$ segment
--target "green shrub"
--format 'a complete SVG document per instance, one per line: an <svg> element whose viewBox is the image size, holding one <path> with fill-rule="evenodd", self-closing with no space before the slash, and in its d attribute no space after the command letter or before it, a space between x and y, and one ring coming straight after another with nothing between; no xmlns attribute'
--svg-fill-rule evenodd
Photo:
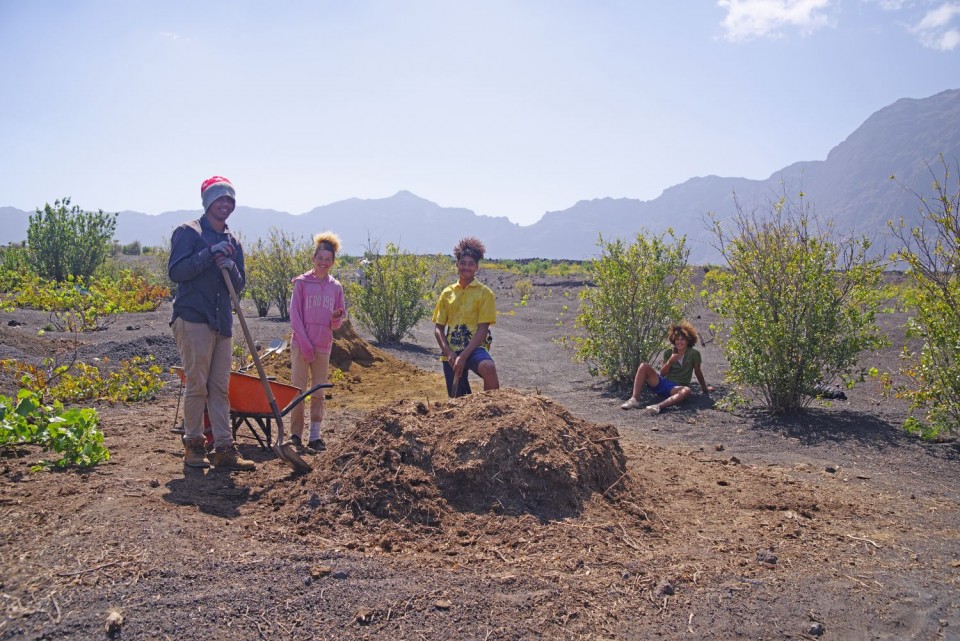
<svg viewBox="0 0 960 641"><path fill-rule="evenodd" d="M289 304L292 293L292 279L312 268L311 258L314 248L312 241L301 236L293 236L275 227L271 227L266 241L259 239L250 247L244 246L246 281L245 293L253 299L260 316L266 316L271 304L277 305L281 320L289 320Z"/></svg>
<svg viewBox="0 0 960 641"><path fill-rule="evenodd" d="M518 279L513 286L514 291L521 300L529 300L533 292L533 282L529 279L525 278L523 279Z"/></svg>
<svg viewBox="0 0 960 641"><path fill-rule="evenodd" d="M914 192L920 203L921 225L907 229L902 218L897 226L890 225L902 246L893 258L905 262L909 268L907 274L914 287L915 315L908 323L908 336L923 341L919 353L904 350L905 365L901 371L910 379L910 385L898 387L898 395L909 399L914 413L904 424L907 430L931 439L960 432L960 279L960 163L955 161L952 166L941 156L942 180L932 168L934 198L928 199Z"/></svg>
<svg viewBox="0 0 960 641"><path fill-rule="evenodd" d="M591 375L604 377L614 382L626 384L632 381L639 365L652 358L664 344L667 326L681 318L694 293L687 261L686 237L676 238L670 229L666 234L651 237L639 232L634 243L627 245L620 239L610 242L599 239L600 257L588 264L588 272L592 278L592 285L580 292L581 305L574 326L583 330L583 336L574 336L575 360L588 363Z"/></svg>
<svg viewBox="0 0 960 641"><path fill-rule="evenodd" d="M27 242L29 260L33 270L42 277L61 282L69 277L89 279L110 254L116 223L116 214L83 211L77 205L69 209L70 198L55 201L52 207L48 202L42 210L38 208L28 219Z"/></svg>
<svg viewBox="0 0 960 641"><path fill-rule="evenodd" d="M376 247L368 248L367 256L368 262L363 268L363 283L352 282L345 284L346 294L350 302L351 313L361 327L369 331L379 343L398 341L409 334L411 329L431 312L427 304L431 297L433 285L429 260L400 250L397 246L390 243L382 255Z"/></svg>
<svg viewBox="0 0 960 641"><path fill-rule="evenodd" d="M16 399L0 396L0 449L12 449L29 444L39 445L45 450L63 454L61 459L54 461L44 460L34 467L34 471L48 467L64 468L73 465L80 467L89 467L109 460L111 454L103 444L103 433L98 429L99 417L96 410L90 408L65 410L62 404L55 402L51 405L44 405L37 393L23 389L18 392Z"/></svg>
<svg viewBox="0 0 960 641"><path fill-rule="evenodd" d="M113 278L100 278L89 282L81 278L68 277L64 282L46 281L34 273L21 274L18 290L3 297L3 307L31 308L50 312L50 323L57 331L83 332L101 329L113 321L116 315L126 312L156 311L161 301L169 297L169 291L164 287L151 284L128 270L122 270Z"/></svg>
<svg viewBox="0 0 960 641"><path fill-rule="evenodd" d="M882 345L883 340L873 321L881 301L878 292L883 267L880 260L868 258L870 243L867 238L834 239L829 226L821 230L811 218L801 195L797 204L784 197L770 205L764 216L746 213L738 203L731 234L714 218L712 230L728 267L712 269L706 274L710 306L720 314L727 333L720 332L720 342L729 363L728 380L758 397L770 412L791 412L805 407L814 397L817 383L830 384L840 378L850 384L867 373L856 365L861 351Z"/></svg>
<svg viewBox="0 0 960 641"><path fill-rule="evenodd" d="M79 402L91 400L99 400L113 402L131 402L152 399L165 384L160 377L162 370L155 364L153 356L143 357L136 356L128 360L121 361L115 371L103 374L100 367L73 360L70 364L59 364L52 358L44 359L42 365L35 365L14 359L0 359L0 372L10 373L17 380L20 388L31 391L43 400L52 400L58 402ZM108 359L104 358L102 364L106 366Z"/></svg>
<svg viewBox="0 0 960 641"><path fill-rule="evenodd" d="M142 251L142 247L140 241L133 241L133 242L126 244L121 247L121 253L125 255L132 255L137 256L141 255Z"/></svg>

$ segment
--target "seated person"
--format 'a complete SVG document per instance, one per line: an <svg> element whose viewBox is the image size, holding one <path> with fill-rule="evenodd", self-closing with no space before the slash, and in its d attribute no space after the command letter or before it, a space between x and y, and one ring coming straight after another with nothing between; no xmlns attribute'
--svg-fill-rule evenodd
<svg viewBox="0 0 960 641"><path fill-rule="evenodd" d="M679 404L688 399L693 391L688 387L694 373L702 391L707 397L714 387L707 385L701 370L701 355L693 346L698 342L698 335L694 327L686 320L669 327L668 340L674 346L663 353L663 364L659 372L646 362L639 366L636 374L631 398L621 405L622 409L640 408L642 404L637 400L644 385L665 400L646 406L644 411L650 415L656 415L663 409Z"/></svg>

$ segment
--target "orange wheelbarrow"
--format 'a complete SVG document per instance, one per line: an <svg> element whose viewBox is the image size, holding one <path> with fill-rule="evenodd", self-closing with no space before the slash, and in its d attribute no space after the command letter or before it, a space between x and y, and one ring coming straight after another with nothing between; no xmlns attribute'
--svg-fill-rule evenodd
<svg viewBox="0 0 960 641"><path fill-rule="evenodd" d="M269 449L275 415L267 398L259 377L232 370L229 385L230 419L235 440L240 425L246 425L260 445L262 449ZM329 383L318 384L303 392L299 387L274 381L268 381L278 406L283 408L280 412L281 417L285 416L317 390L334 387ZM172 367L173 371L178 375L182 383L186 383L184 370L180 367ZM256 430L255 425L260 428L263 436Z"/></svg>

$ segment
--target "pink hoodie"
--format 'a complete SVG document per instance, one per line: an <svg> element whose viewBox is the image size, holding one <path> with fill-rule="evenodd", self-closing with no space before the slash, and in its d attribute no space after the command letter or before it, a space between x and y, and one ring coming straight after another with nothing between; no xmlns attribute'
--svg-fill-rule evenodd
<svg viewBox="0 0 960 641"><path fill-rule="evenodd" d="M319 280L311 270L291 280L294 286L290 304L290 317L293 339L306 362L312 362L315 353L331 353L333 341L333 331L341 326L342 319L333 319L334 312L338 309L346 309L342 285L331 276Z"/></svg>

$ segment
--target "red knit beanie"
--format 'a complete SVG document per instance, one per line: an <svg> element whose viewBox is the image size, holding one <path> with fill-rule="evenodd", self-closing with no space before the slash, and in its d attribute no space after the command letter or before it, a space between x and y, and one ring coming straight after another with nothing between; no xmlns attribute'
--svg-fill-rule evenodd
<svg viewBox="0 0 960 641"><path fill-rule="evenodd" d="M214 176L204 181L201 186L201 195L204 213L214 201L223 196L229 196L235 200L236 198L234 188L232 184L227 178L220 176Z"/></svg>

